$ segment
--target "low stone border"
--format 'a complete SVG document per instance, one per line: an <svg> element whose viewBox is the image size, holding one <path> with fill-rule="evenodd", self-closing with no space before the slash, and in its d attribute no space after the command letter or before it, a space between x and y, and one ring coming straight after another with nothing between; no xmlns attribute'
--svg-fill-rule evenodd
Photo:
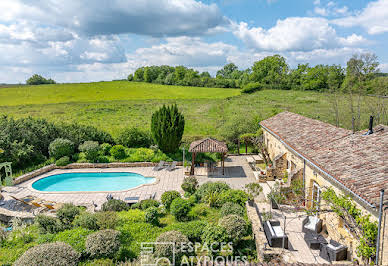
<svg viewBox="0 0 388 266"><path fill-rule="evenodd" d="M57 166L54 164L49 165L33 171L29 173L25 174L14 179L14 185L19 184L46 173L58 169L71 169L94 168L119 168L142 167L153 167L157 165L157 163L147 162L143 162L125 163L120 162L116 163L74 163L64 166ZM182 162L178 162L176 166L182 166Z"/></svg>

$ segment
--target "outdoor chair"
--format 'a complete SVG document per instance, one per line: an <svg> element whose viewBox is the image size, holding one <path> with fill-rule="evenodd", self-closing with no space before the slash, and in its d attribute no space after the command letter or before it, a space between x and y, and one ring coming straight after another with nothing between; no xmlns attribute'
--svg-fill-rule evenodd
<svg viewBox="0 0 388 266"><path fill-rule="evenodd" d="M329 244L325 245L321 245L320 252L320 257L330 262L335 261L339 261L346 260L347 258L347 247L333 240L330 240Z"/></svg>
<svg viewBox="0 0 388 266"><path fill-rule="evenodd" d="M177 161L174 161L170 164L172 165L169 165L166 169L166 170L171 171L172 171L176 168L177 164Z"/></svg>
<svg viewBox="0 0 388 266"><path fill-rule="evenodd" d="M281 226L279 221L267 221L263 223L264 231L268 242L271 247L275 247L282 248L283 246L283 241L284 243L284 248L288 250L288 238L286 234L284 232Z"/></svg>
<svg viewBox="0 0 388 266"><path fill-rule="evenodd" d="M158 165L153 168L154 171L159 171L163 169L164 167L165 161L160 161Z"/></svg>
<svg viewBox="0 0 388 266"><path fill-rule="evenodd" d="M302 223L302 232L306 233L309 232L320 233L322 230L322 220L320 219L316 216L309 216L305 218Z"/></svg>
<svg viewBox="0 0 388 266"><path fill-rule="evenodd" d="M141 197L136 196L134 197L128 197L124 198L124 200L127 204L131 205L136 203L139 202L140 198Z"/></svg>

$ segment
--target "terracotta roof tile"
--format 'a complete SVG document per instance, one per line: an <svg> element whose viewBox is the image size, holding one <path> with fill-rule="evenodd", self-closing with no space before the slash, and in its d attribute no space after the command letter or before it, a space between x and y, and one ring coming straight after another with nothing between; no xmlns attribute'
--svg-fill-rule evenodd
<svg viewBox="0 0 388 266"><path fill-rule="evenodd" d="M189 150L189 152L210 152L227 153L228 151L227 145L225 143L212 138L205 138L207 139L198 140L191 143Z"/></svg>

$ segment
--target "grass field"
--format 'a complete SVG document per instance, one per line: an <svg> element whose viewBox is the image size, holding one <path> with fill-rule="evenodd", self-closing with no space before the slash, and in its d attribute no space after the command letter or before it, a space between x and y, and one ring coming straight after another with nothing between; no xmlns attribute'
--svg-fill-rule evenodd
<svg viewBox="0 0 388 266"><path fill-rule="evenodd" d="M154 84L119 81L112 82L106 82L75 84L62 84L35 86L25 86L5 88L0 88L0 114L5 114L17 118L30 116L44 118L56 122L65 121L72 122L76 121L83 124L93 125L111 133L115 136L123 127L134 126L149 129L152 112L163 104L176 103L185 116L186 123L185 136L219 136L223 124L238 117L244 121L254 117L265 119L276 113L286 110L331 123L335 121L334 113L328 95L323 93L303 91L265 90L248 95L241 95L239 90L233 89L168 86ZM342 96L340 110L342 127L351 128L351 121L347 97ZM364 104L362 108L362 116L363 126L366 127L370 113L368 104Z"/></svg>

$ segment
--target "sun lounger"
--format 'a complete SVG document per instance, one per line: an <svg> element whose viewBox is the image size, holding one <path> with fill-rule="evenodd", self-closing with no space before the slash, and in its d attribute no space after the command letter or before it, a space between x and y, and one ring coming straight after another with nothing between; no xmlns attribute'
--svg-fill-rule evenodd
<svg viewBox="0 0 388 266"><path fill-rule="evenodd" d="M159 171L163 169L164 167L165 161L160 161L158 165L153 168L154 171Z"/></svg>
<svg viewBox="0 0 388 266"><path fill-rule="evenodd" d="M128 197L124 198L124 201L129 204L134 204L138 202L139 202L140 197L136 196L137 197Z"/></svg>
<svg viewBox="0 0 388 266"><path fill-rule="evenodd" d="M177 162L175 161L173 161L172 164L167 167L166 170L171 171L172 171L176 168L177 164Z"/></svg>

